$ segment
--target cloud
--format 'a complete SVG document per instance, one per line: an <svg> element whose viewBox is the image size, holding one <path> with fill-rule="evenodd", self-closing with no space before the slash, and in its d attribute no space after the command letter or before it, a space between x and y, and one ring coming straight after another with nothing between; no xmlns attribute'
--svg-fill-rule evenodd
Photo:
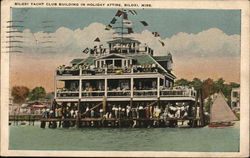
<svg viewBox="0 0 250 158"><path fill-rule="evenodd" d="M166 38L164 41L167 45L167 50L171 51L175 56L180 56L201 57L231 57L240 56L240 35L228 35L226 34L222 31L216 28L212 28L201 32L197 34L189 34L181 32L175 35L170 38Z"/></svg>
<svg viewBox="0 0 250 158"><path fill-rule="evenodd" d="M220 57L225 56L234 57L240 55L240 35L228 35L219 29L215 28L211 28L195 34L190 34L181 32L169 38L163 39L159 37L154 37L150 31L146 30L140 33L129 35L138 40L142 43L145 43L154 49L155 55L164 55L168 52L170 52L176 57ZM31 55L42 57L48 55L56 57L64 55L74 57L81 57L85 55L81 52L87 47L90 48L97 44L103 44L105 47L107 41L112 39L114 35L114 31L106 31L105 28L106 26L100 23L93 23L88 26L82 29L71 30L70 28L61 27L52 33L39 32L35 33L31 33L31 31L27 29L23 31L23 43L20 44L23 48L23 52L27 53ZM100 43L93 42L98 36L101 41ZM166 45L163 47L159 40L163 41Z"/></svg>

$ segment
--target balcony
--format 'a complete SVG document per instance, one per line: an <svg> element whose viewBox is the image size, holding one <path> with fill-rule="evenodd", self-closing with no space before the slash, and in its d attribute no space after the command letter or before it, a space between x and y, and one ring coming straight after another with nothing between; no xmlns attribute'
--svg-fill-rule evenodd
<svg viewBox="0 0 250 158"><path fill-rule="evenodd" d="M157 97L157 90L155 89L151 90L133 90L133 94L131 97L131 90L117 90L107 91L107 98L120 98L118 97L125 98L132 98L130 97L138 98L142 98ZM177 90L163 90L159 91L159 95L161 98L168 97L188 97L195 98L196 94L196 91L192 89L179 89ZM105 95L105 91L83 91L81 97L84 98L103 98ZM58 91L57 94L57 98L79 98L80 92L78 91Z"/></svg>

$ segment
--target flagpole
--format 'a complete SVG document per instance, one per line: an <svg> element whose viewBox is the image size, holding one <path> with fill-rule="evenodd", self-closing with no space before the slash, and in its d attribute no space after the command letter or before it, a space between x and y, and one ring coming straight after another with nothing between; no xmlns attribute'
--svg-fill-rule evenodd
<svg viewBox="0 0 250 158"><path fill-rule="evenodd" d="M122 36L121 41L123 44L123 32L124 30L123 29L124 25L123 27L124 17L124 13L125 15L124 10L122 7L122 13L123 11L122 18L122 27L121 34ZM120 50L121 52L119 53L122 53L122 46L121 44Z"/></svg>

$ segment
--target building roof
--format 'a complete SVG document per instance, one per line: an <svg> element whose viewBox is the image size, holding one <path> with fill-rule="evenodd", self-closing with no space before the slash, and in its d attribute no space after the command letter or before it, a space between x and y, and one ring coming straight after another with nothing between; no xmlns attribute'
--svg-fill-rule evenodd
<svg viewBox="0 0 250 158"><path fill-rule="evenodd" d="M153 58L157 61L172 61L172 56L168 55L169 56L153 56Z"/></svg>
<svg viewBox="0 0 250 158"><path fill-rule="evenodd" d="M74 59L69 63L74 64L79 64L86 65L87 66L95 64L94 63L94 61L95 57L89 57L85 59Z"/></svg>
<svg viewBox="0 0 250 158"><path fill-rule="evenodd" d="M118 38L120 39L111 40L113 41L109 41L106 43L141 43L137 40L134 40L130 38Z"/></svg>
<svg viewBox="0 0 250 158"><path fill-rule="evenodd" d="M132 56L128 56L136 60L136 62L137 60L136 65L146 65L157 64L156 61L149 57L151 56L148 55L136 55Z"/></svg>
<svg viewBox="0 0 250 158"><path fill-rule="evenodd" d="M84 61L86 59L73 59L70 63L73 65L78 64L80 62Z"/></svg>

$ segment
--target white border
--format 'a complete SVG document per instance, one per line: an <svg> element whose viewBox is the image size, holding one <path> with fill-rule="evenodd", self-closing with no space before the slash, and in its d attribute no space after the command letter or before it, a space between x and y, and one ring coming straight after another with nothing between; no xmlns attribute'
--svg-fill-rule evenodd
<svg viewBox="0 0 250 158"><path fill-rule="evenodd" d="M10 18L10 7L14 6L14 2L45 2L43 3L62 2L66 3L69 2L80 2L105 3L110 2L123 4L124 3L150 3L153 7L148 9L240 9L241 11L241 85L241 110L240 133L240 152L160 152L146 151L142 152L132 151L125 152L119 151L54 151L14 150L8 150L8 146L9 142L8 119L9 78L9 55L6 53L1 53L1 155L4 156L78 156L95 157L99 156L106 157L131 157L129 156L138 157L187 157L247 157L249 154L249 91L250 93L249 84L249 10L249 3L247 0L229 1L180 1L163 1L159 0L153 1L144 0L108 1L91 1L87 0L83 1L67 1L63 0L51 1L46 0L40 1L23 0L11 1L3 0L1 6L1 41L3 41L3 37L6 37L4 28L6 28L6 23ZM6 45L2 42L1 48L1 52L3 52ZM108 7L112 9L117 7ZM35 6L27 6L31 8Z"/></svg>

